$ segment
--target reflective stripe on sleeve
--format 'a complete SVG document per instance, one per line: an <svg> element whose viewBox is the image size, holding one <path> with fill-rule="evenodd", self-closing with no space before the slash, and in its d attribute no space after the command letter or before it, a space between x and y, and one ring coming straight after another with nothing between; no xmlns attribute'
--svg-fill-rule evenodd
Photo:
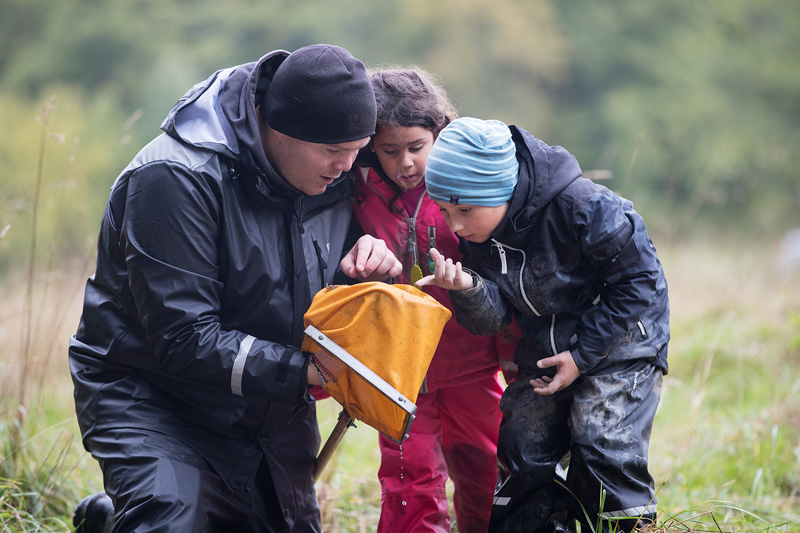
<svg viewBox="0 0 800 533"><path fill-rule="evenodd" d="M246 360L248 356L255 337L248 335L242 341L233 365L231 377L231 389L233 393L243 397L242 386L243 374Z"/></svg>

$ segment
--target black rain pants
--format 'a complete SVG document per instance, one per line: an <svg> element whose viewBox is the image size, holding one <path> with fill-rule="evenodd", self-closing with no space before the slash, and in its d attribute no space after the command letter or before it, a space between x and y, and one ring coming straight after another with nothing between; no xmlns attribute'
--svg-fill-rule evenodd
<svg viewBox="0 0 800 533"><path fill-rule="evenodd" d="M252 487L239 490L229 488L201 455L179 439L159 432L139 429L114 429L93 432L88 438L93 455L98 461L103 472L105 489L114 503L115 513L114 532L134 531L138 533L175 531L208 532L289 532L281 510L266 461L262 459ZM321 532L319 509L314 498L314 503L307 506L291 530L295 532Z"/></svg>

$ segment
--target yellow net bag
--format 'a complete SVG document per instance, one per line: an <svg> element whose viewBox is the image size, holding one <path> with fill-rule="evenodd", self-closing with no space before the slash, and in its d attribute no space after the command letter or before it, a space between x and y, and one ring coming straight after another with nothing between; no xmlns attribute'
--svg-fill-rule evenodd
<svg viewBox="0 0 800 533"><path fill-rule="evenodd" d="M318 292L304 318L305 327L312 326L328 337L398 392L406 398L391 398L348 365L335 382L328 382L326 391L343 406L352 419L358 419L400 443L406 437L404 433L410 421L408 410L401 406L405 399L415 402L446 323L451 317L450 311L427 294L409 285L396 285L375 282L352 285L330 286ZM303 352L316 352L323 347L307 334L302 347Z"/></svg>

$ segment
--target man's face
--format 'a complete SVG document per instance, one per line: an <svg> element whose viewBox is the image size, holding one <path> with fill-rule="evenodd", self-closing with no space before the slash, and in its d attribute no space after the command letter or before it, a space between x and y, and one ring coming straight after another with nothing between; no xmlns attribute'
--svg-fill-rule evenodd
<svg viewBox="0 0 800 533"><path fill-rule="evenodd" d="M319 144L296 139L276 131L272 130L269 138L264 147L271 164L290 184L307 195L318 195L323 193L329 185L345 171L350 169L360 149L368 144L369 138L338 144Z"/></svg>

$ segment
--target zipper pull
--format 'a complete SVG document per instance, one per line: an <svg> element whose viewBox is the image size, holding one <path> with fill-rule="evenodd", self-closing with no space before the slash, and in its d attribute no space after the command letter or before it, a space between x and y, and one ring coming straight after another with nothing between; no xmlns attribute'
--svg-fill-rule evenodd
<svg viewBox="0 0 800 533"><path fill-rule="evenodd" d="M318 257L318 260L323 270L328 268L328 264L324 261L321 247L317 241L318 240L313 240L312 242Z"/></svg>
<svg viewBox="0 0 800 533"><path fill-rule="evenodd" d="M506 253L503 247L499 242L495 242L494 246L496 246L498 250L501 262L501 274L507 275L508 271L506 259Z"/></svg>
<svg viewBox="0 0 800 533"><path fill-rule="evenodd" d="M417 261L416 255L417 247L416 228L413 220L409 220L408 236L408 240L407 247L408 251L412 254L412 263L416 265Z"/></svg>
<svg viewBox="0 0 800 533"><path fill-rule="evenodd" d="M432 259L429 249L436 248L436 226L427 226L428 242L428 251L426 255L426 261L430 275L435 272L435 263Z"/></svg>
<svg viewBox="0 0 800 533"><path fill-rule="evenodd" d="M327 287L328 285L325 278L325 274L328 266L323 258L322 251L321 247L312 233L312 241L318 260L320 268L320 282L322 287Z"/></svg>

